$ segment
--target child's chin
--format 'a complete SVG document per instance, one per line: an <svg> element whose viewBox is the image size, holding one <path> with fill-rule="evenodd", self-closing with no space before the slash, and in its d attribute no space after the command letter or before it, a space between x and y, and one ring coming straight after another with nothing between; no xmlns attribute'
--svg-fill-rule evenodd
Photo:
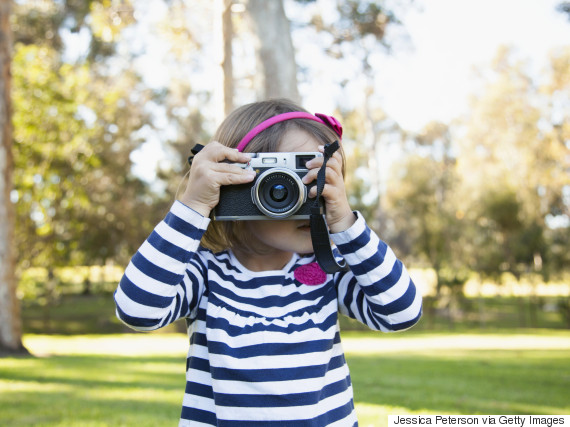
<svg viewBox="0 0 570 427"><path fill-rule="evenodd" d="M311 239L307 238L308 239L299 239L299 240L296 245L295 252L296 252L303 255L311 254L314 252Z"/></svg>

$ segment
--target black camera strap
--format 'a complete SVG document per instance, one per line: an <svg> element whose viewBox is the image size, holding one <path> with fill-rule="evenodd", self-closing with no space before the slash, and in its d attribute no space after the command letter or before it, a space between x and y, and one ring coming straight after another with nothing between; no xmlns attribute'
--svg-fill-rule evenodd
<svg viewBox="0 0 570 427"><path fill-rule="evenodd" d="M194 158L204 147L204 145L200 144L195 144L191 151L192 154L189 156L187 160L189 165L191 166Z"/></svg>
<svg viewBox="0 0 570 427"><path fill-rule="evenodd" d="M315 201L311 207L310 224L311 237L315 256L319 265L326 273L331 274L346 269L346 264L343 258L340 264L334 257L331 245L329 231L324 212L323 203L321 195L325 185L326 173L326 165L328 161L340 146L338 140L330 144L326 144L324 148L323 159L323 164L317 175L317 193Z"/></svg>

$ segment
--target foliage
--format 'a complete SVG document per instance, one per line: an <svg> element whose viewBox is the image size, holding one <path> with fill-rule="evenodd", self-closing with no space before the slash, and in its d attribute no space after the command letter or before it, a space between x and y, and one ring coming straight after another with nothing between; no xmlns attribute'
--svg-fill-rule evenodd
<svg viewBox="0 0 570 427"><path fill-rule="evenodd" d="M67 33L77 34L83 31L89 33L90 45L84 59L92 61L105 59L115 53L115 42L121 30L134 22L134 11L129 0L67 0L59 2L44 0L38 0L33 2L15 2L15 9L12 18L12 26L15 44L20 43L27 45L40 45L48 47L58 52L64 51L66 47L63 35Z"/></svg>
<svg viewBox="0 0 570 427"><path fill-rule="evenodd" d="M406 253L410 253L418 262L422 262L433 268L436 274L436 292L439 297L443 286L451 288L463 285L468 278L468 271L464 266L462 239L463 215L457 203L459 174L455 167L456 159L452 156L450 133L448 127L440 123L430 123L422 133L415 136L415 151L426 154L410 155L393 167L392 180L388 183L386 208L392 225L390 238L394 238L394 245Z"/></svg>
<svg viewBox="0 0 570 427"><path fill-rule="evenodd" d="M472 268L484 274L497 277L504 270L519 276L525 272L538 271L546 277L559 273L560 261L556 259L560 254L549 249L554 241L564 239L568 232L568 225L562 226L552 225L554 217L568 220L570 206L565 195L570 187L570 177L567 172L570 166L567 141L570 135L570 128L566 125L570 114L567 105L557 102L557 96L570 93L570 82L567 69L561 64L568 64L570 49L553 53L547 82L534 80L526 69L526 65L507 50L499 52L494 64L493 73L481 97L474 99L470 115L464 119L465 136L459 140L458 168L463 172L462 189L468 208L467 218L471 224L473 241L471 248Z"/></svg>
<svg viewBox="0 0 570 427"><path fill-rule="evenodd" d="M93 77L87 65L73 65L59 62L57 53L47 47L32 45L18 45L13 59L14 81L13 99L14 107L15 189L12 196L16 198L18 221L16 235L19 253L27 255L20 266L52 266L104 263L108 259L121 260L142 241L141 229L148 228L149 216L145 219L135 214L145 202L145 186L140 180L132 176L130 154L139 141L131 136L143 123L139 100L133 98L131 91L136 82L136 76L125 72L117 77ZM137 118L135 111L141 112Z"/></svg>
<svg viewBox="0 0 570 427"><path fill-rule="evenodd" d="M568 144L570 129L567 125L570 112L562 99L570 92L568 69L570 51L562 49L553 53L546 77L539 80L532 78L525 63L508 50L500 51L491 70L485 70L486 85L480 97L474 98L468 115L449 126L441 123L429 123L421 133L408 135L407 150L412 152L395 165L387 188L385 209L388 217L388 240L405 256L428 265L434 269L438 278L438 296L441 286L457 287L467 280L472 272L500 281L506 271L518 278L525 274L539 273L547 280L553 276L559 277L568 270L569 205L567 196L570 186Z"/></svg>
<svg viewBox="0 0 570 427"><path fill-rule="evenodd" d="M189 149L197 142L207 142L211 133L213 93L194 72L207 74L212 61L210 31L214 20L211 2L175 2L165 7L164 19L150 29L154 41L160 43L163 87L152 86L133 68L146 43L131 43L149 27L139 27L134 1L102 0L49 2L41 1L16 3L12 20L15 42L13 64L15 187L12 197L16 202L18 219L16 234L21 272L32 266L52 268L69 265L124 264L169 206L180 183ZM567 101L570 89L570 50L566 47L552 52L550 65L536 77L526 62L507 49L500 51L491 67L479 70L485 85L466 116L453 123L432 123L416 134L403 130L381 110L374 88L378 73L372 58L390 51L385 30L399 26L397 12L381 1L337 2L335 12L321 17L311 0L303 0L314 32L320 35L321 48L340 62L349 60L352 66L339 73L339 84L356 99L355 106L338 105L345 126L347 161L347 186L352 207L362 211L371 225L406 259L435 269L439 288L457 292L472 272L498 280L508 272L518 277L532 273L541 274L545 280L563 274L570 265L569 159L570 119ZM169 159L160 165L153 187L133 174L132 154L149 140L158 141ZM70 54L68 40L86 37L89 47L76 56ZM241 99L250 96L250 76L241 76ZM397 166L387 175L388 152L399 154ZM237 32L246 32L244 21L234 15ZM364 76L357 87L355 75Z"/></svg>
<svg viewBox="0 0 570 427"><path fill-rule="evenodd" d="M387 27L391 24L400 24L399 20L396 16L393 10L386 7L385 2L373 1L363 1L349 0L351 1L337 2L337 9L339 16L336 22L332 25L327 24L321 15L316 15L312 17L312 24L318 31L325 31L333 37L333 43L336 45L358 41L369 36L376 41L388 46L384 37L386 32ZM333 48L335 53L341 54L342 49Z"/></svg>
<svg viewBox="0 0 570 427"><path fill-rule="evenodd" d="M58 266L106 264L107 260L124 264L165 210L160 198L151 192L147 183L132 174L131 153L143 142L141 130L151 122L146 106L155 94L143 87L139 77L129 68L118 68L116 63L106 58L113 53L113 45L121 30L133 22L133 11L128 2L102 1L76 2L69 1L64 3L38 2L31 4L18 4L13 19L16 40L12 65L13 80L15 177L12 198L16 201L17 215L16 243L20 254L19 266L21 270L34 266L53 268ZM87 54L64 60L66 47L62 35L87 31L91 42Z"/></svg>

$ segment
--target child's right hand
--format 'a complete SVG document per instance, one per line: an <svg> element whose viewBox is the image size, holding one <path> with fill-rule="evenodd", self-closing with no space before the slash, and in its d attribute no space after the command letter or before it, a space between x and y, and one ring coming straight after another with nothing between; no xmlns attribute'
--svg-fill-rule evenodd
<svg viewBox="0 0 570 427"><path fill-rule="evenodd" d="M248 163L251 159L250 155L243 153L214 141L209 143L194 157L186 189L180 198L180 201L202 215L208 217L212 209L218 204L221 186L247 183L253 181L256 175L254 171L249 171L231 163ZM225 164L224 160L231 162Z"/></svg>

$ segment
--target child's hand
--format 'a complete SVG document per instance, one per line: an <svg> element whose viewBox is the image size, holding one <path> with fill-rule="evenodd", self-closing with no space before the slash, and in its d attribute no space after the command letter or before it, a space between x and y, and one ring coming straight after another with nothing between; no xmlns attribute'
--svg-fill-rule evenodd
<svg viewBox="0 0 570 427"><path fill-rule="evenodd" d="M246 163L252 160L250 156L216 142L210 142L194 157L187 186L185 191L180 198L181 202L204 216L208 217L211 211L219 203L220 187L224 185L242 184L253 181L256 172L246 170L236 165L222 161L226 160L233 163Z"/></svg>
<svg viewBox="0 0 570 427"><path fill-rule="evenodd" d="M344 231L354 224L356 218L351 209L347 199L342 172L342 159L341 155L337 150L327 162L326 169L326 180L322 195L325 201L326 215L327 223L332 233L336 233ZM306 185L316 180L318 172L323 164L324 157L316 157L305 164L310 171L302 179L303 183ZM309 193L309 197L313 198L316 197L317 187L313 186ZM324 147L319 145L319 151L324 153Z"/></svg>

